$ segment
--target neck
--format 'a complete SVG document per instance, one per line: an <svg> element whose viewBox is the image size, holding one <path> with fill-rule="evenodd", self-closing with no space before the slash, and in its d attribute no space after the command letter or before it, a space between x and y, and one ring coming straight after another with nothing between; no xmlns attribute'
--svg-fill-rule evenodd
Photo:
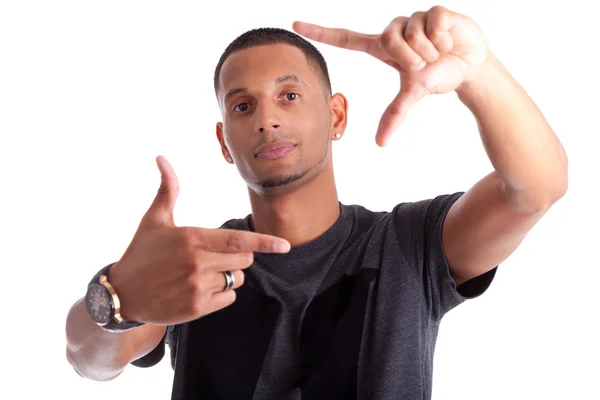
<svg viewBox="0 0 600 400"><path fill-rule="evenodd" d="M309 181L302 184L288 193L274 196L268 196L260 195L249 188L249 192L252 211L252 225L255 232L272 235L286 239L292 247L305 244L317 238L330 228L337 220L340 214L338 198L334 179L332 166L328 165L320 174Z"/></svg>

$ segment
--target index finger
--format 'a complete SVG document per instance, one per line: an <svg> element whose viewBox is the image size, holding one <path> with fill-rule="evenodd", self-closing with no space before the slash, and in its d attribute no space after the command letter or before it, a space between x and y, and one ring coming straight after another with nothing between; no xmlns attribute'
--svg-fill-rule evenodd
<svg viewBox="0 0 600 400"><path fill-rule="evenodd" d="M328 28L317 25L299 21L295 21L292 26L297 33L310 39L334 46L351 50L369 52L378 35L372 35L364 34L345 29L335 28Z"/></svg>
<svg viewBox="0 0 600 400"><path fill-rule="evenodd" d="M278 253L285 253L289 251L291 246L289 242L285 239L270 235L240 230L219 228L215 229L188 227L191 235L200 245L204 249L210 251L224 253L253 252Z"/></svg>

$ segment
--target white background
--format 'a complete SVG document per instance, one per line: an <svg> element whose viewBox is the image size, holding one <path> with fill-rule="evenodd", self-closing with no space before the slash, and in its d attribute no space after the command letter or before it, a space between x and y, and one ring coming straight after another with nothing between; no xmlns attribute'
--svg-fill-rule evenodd
<svg viewBox="0 0 600 400"><path fill-rule="evenodd" d="M152 369L128 368L118 379L101 384L80 378L65 360L65 320L71 304L84 293L88 281L98 269L121 257L159 185L155 156L165 155L177 172L182 187L174 216L178 224L218 228L226 219L244 217L250 212L246 189L234 166L223 161L214 130L220 115L213 91L213 70L226 44L248 29L263 26L290 28L294 19L379 34L394 17L428 9L436 3L404 0L387 3L370 0L366 2L329 1L273 2L226 1L208 5L200 2L112 1L5 1L0 4L0 207L2 363L0 399L56 397L66 399L170 398L173 374L167 357ZM474 18L483 29L493 51L536 101L566 148L570 162L569 193L548 212L510 259L503 263L492 286L482 297L459 306L445 317L440 330L434 365L434 399L600 399L599 375L598 289L600 274L597 192L599 180L598 24L593 13L580 2L517 2L449 1L438 3ZM379 117L398 90L397 73L369 55L316 44L328 62L334 91L344 93L349 101L349 126L342 140L334 144L334 161L340 200L347 204L359 203L373 210L389 210L398 202L422 199L466 189L492 170L471 115L453 94L426 98L413 109L388 146L380 149L373 140Z"/></svg>

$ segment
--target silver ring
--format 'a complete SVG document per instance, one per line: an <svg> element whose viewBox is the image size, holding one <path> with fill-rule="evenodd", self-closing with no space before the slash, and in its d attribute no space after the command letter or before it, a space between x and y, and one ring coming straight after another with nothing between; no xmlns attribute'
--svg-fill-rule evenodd
<svg viewBox="0 0 600 400"><path fill-rule="evenodd" d="M235 282L235 280L234 276L231 271L224 271L223 273L226 279L226 283L224 288L223 291L226 291L232 288Z"/></svg>

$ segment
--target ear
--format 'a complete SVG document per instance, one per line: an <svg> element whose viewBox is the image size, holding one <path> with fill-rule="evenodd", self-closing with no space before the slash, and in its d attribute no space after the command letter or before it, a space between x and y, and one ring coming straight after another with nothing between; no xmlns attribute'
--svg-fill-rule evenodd
<svg viewBox="0 0 600 400"><path fill-rule="evenodd" d="M340 93L336 93L329 99L329 103L331 114L331 120L330 135L332 139L336 137L334 136L338 133L340 138L345 131L347 123L348 105L347 99L344 95Z"/></svg>
<svg viewBox="0 0 600 400"><path fill-rule="evenodd" d="M224 140L223 131L223 126L222 122L217 122L216 127L216 135L221 147L221 149L223 156L228 163L233 163L233 160L227 147Z"/></svg>

